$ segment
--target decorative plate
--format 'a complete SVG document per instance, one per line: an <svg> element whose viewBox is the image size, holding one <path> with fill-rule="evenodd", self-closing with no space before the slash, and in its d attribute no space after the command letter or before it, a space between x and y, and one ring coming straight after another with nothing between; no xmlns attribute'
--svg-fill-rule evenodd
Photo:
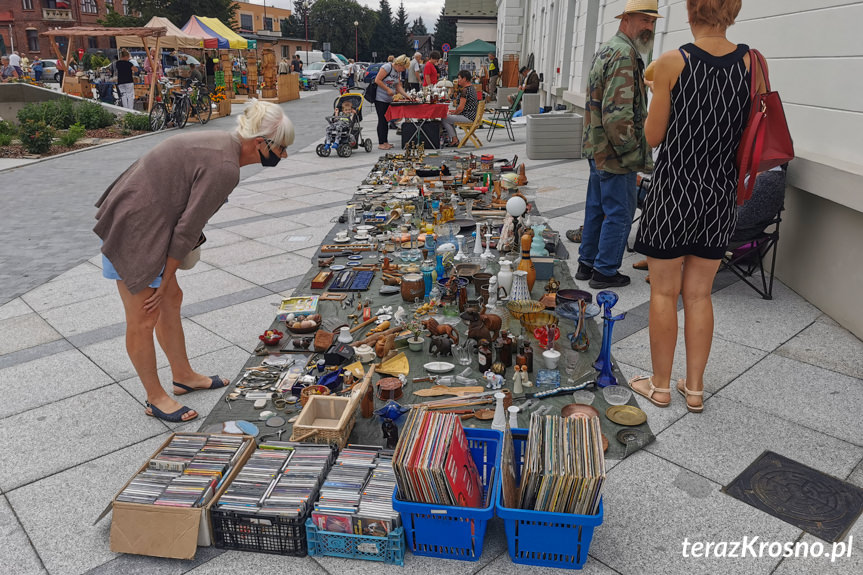
<svg viewBox="0 0 863 575"><path fill-rule="evenodd" d="M345 267L347 266L340 264L335 264L337 265L332 265L328 268L332 271L341 271L347 268Z"/></svg>
<svg viewBox="0 0 863 575"><path fill-rule="evenodd" d="M451 363L445 362L432 362L424 364L424 369L430 373L445 373L453 370L455 366Z"/></svg>
<svg viewBox="0 0 863 575"><path fill-rule="evenodd" d="M645 412L635 406L625 405L611 406L606 410L606 415L609 420L620 425L629 426L636 426L646 422L647 416Z"/></svg>

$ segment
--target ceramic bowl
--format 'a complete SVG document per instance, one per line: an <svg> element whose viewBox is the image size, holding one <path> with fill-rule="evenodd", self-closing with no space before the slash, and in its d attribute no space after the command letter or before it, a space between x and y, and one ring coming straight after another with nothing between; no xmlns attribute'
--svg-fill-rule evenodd
<svg viewBox="0 0 863 575"><path fill-rule="evenodd" d="M512 317L515 319L521 319L524 314L529 313L541 312L544 308L543 304L534 300L522 300L512 301L507 302L507 309Z"/></svg>
<svg viewBox="0 0 863 575"><path fill-rule="evenodd" d="M520 316L521 325L524 330L532 335L536 329L550 325L557 326L559 321L558 317L553 313L542 311L526 313Z"/></svg>
<svg viewBox="0 0 863 575"><path fill-rule="evenodd" d="M620 385L611 385L602 389L603 396L607 403L614 406L626 404L632 395L632 391L627 388Z"/></svg>
<svg viewBox="0 0 863 575"><path fill-rule="evenodd" d="M591 293L583 290L573 289L562 289L557 292L556 297L556 304L559 305L565 302L577 302L583 298L587 304L592 303L593 298Z"/></svg>

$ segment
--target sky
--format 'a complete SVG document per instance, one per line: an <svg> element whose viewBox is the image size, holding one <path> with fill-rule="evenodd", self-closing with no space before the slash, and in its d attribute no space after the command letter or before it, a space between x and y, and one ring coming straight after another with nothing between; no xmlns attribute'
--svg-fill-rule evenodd
<svg viewBox="0 0 863 575"><path fill-rule="evenodd" d="M435 24L442 8L444 4L444 0L404 0L404 5L408 15L409 24L412 24L417 17L421 16L429 32L433 33ZM266 0L266 5L289 9L293 10L293 0ZM380 0L356 0L362 5L377 9L380 4ZM399 0L388 0L394 15L398 9L399 5ZM252 3L259 4L265 4L264 0L251 0Z"/></svg>

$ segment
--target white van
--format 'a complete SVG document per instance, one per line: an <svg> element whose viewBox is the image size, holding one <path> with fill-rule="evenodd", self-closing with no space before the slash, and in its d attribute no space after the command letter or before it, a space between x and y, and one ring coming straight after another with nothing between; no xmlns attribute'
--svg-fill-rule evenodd
<svg viewBox="0 0 863 575"><path fill-rule="evenodd" d="M319 51L303 51L299 50L294 53L299 56L304 65L316 62L324 62L323 52ZM343 61L337 57L331 54L330 58L326 61L335 63L342 67L346 64Z"/></svg>

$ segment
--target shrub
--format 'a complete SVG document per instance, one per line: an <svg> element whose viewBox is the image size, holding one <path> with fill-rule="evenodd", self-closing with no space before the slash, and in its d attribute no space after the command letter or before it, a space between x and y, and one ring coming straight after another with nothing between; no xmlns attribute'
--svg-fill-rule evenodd
<svg viewBox="0 0 863 575"><path fill-rule="evenodd" d="M10 145L11 142L13 138L14 137L10 134L0 134L0 147L4 147Z"/></svg>
<svg viewBox="0 0 863 575"><path fill-rule="evenodd" d="M72 146L85 135L86 131L85 127L79 123L76 123L68 128L67 132L60 136L60 142L63 146L70 147Z"/></svg>
<svg viewBox="0 0 863 575"><path fill-rule="evenodd" d="M115 123L116 119L114 115L98 103L86 101L78 102L75 117L76 121L84 125L88 129L97 129L106 127Z"/></svg>
<svg viewBox="0 0 863 575"><path fill-rule="evenodd" d="M6 136L4 135L15 136L16 132L14 125L6 121L0 120L0 135Z"/></svg>
<svg viewBox="0 0 863 575"><path fill-rule="evenodd" d="M43 122L57 129L66 129L75 122L75 107L73 102L69 99L63 98L64 99L28 104L19 111L17 116L20 124L23 124L29 121Z"/></svg>
<svg viewBox="0 0 863 575"><path fill-rule="evenodd" d="M122 120L122 127L128 130L141 131L150 131L149 116L142 114L126 113Z"/></svg>
<svg viewBox="0 0 863 575"><path fill-rule="evenodd" d="M34 121L30 120L21 124L19 128L19 137L22 144L29 153L36 154L43 154L50 150L55 133L54 128L41 121Z"/></svg>

